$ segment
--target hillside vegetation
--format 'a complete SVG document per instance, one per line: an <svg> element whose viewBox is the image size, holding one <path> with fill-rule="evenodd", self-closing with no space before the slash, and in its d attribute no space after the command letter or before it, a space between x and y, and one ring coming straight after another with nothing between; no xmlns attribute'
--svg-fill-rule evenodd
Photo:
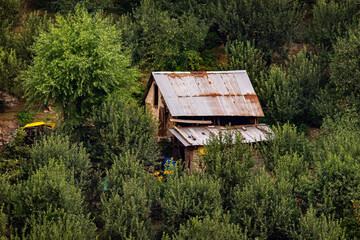
<svg viewBox="0 0 360 240"><path fill-rule="evenodd" d="M358 0L151 0L84 0L80 1L66 0L0 0L0 91L20 99L28 106L17 115L21 126L32 121L34 112L52 107L58 121L56 129L37 135L31 141L21 127L0 154L0 239L259 239L360 239L360 112L360 5ZM264 144L243 145L241 137L229 132L211 138L200 157L200 171L191 173L183 170L181 161L174 167L160 173L158 157L166 153L166 146L158 143L155 135L156 123L140 104L146 81L152 71L201 71L247 70L266 116L262 121L270 125L275 137Z"/></svg>

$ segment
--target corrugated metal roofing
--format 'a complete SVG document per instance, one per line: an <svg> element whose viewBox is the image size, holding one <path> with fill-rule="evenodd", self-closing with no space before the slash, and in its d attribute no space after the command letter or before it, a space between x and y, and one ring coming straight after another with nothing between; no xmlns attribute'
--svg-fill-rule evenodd
<svg viewBox="0 0 360 240"><path fill-rule="evenodd" d="M168 129L185 147L192 146L202 146L207 144L207 142L210 138L211 134L218 135L220 131L224 132L225 131L236 131L240 132L243 137L243 143L250 143L263 141L268 139L268 133L272 133L268 126L264 124L260 124L258 125L234 126L229 127L217 126L190 127L178 127L178 130L174 129ZM177 131L180 130L181 134ZM187 137L186 139L183 137Z"/></svg>
<svg viewBox="0 0 360 240"><path fill-rule="evenodd" d="M264 115L257 96L253 88L246 71L222 71L220 72L153 72L152 75L162 94L172 116L246 116L263 117Z"/></svg>

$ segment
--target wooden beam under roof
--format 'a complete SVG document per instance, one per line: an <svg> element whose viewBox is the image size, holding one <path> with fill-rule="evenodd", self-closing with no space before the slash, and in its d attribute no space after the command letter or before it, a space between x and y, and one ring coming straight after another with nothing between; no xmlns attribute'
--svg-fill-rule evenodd
<svg viewBox="0 0 360 240"><path fill-rule="evenodd" d="M170 119L171 122L183 123L196 124L207 124L211 125L212 123L212 121L208 120L194 120L178 119Z"/></svg>

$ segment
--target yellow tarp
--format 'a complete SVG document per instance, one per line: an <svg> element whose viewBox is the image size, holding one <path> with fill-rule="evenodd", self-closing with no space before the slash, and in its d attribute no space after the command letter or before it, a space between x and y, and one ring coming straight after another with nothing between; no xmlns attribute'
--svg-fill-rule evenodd
<svg viewBox="0 0 360 240"><path fill-rule="evenodd" d="M55 126L55 123L51 123L39 122L33 122L35 123L31 123L24 126L24 128L33 127L45 125L50 126L52 128L56 127Z"/></svg>

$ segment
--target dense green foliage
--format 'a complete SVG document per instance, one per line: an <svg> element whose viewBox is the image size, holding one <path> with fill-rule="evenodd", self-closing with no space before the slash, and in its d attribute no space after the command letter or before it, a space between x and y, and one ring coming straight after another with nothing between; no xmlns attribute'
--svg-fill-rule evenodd
<svg viewBox="0 0 360 240"><path fill-rule="evenodd" d="M19 83L18 79L16 79L16 78L19 73L23 68L23 62L17 56L15 50L12 49L8 50L4 50L0 45L0 81L1 85L0 90L11 94L16 95L19 93L19 88L18 90L17 86Z"/></svg>
<svg viewBox="0 0 360 240"><path fill-rule="evenodd" d="M84 181L84 179L89 172L91 165L90 161L89 156L82 144L72 143L70 142L69 137L65 136L58 134L60 135L53 135L45 136L39 141L35 142L30 151L30 157L31 161L30 164L33 169L37 169L42 167L48 164L50 159L54 159L59 162L63 164L69 171L74 171L74 176L77 183Z"/></svg>
<svg viewBox="0 0 360 240"><path fill-rule="evenodd" d="M70 213L65 214L64 212L61 217L53 217L51 213L45 212L39 217L35 217L33 214L29 219L27 227L31 229L29 235L23 237L23 239L36 240L57 239L55 240L68 239L74 239L78 240L85 239L96 239L96 227L89 217L82 215L78 215Z"/></svg>
<svg viewBox="0 0 360 240"><path fill-rule="evenodd" d="M228 37L232 40L237 39L242 41L249 40L254 40L257 47L264 51L266 60L270 60L275 51L282 53L284 45L289 44L295 38L304 14L303 8L297 1L281 0L233 0L229 1L220 1L212 6L212 14L214 14L214 21L219 27L219 31L225 38Z"/></svg>
<svg viewBox="0 0 360 240"><path fill-rule="evenodd" d="M355 0L338 1L332 0L318 0L313 8L313 16L314 18L311 24L310 28L307 32L307 34L311 35L311 40L314 45L319 48L326 50L332 50L332 46L336 43L338 37L344 35L348 29L356 25L359 18L358 14L360 7L357 1Z"/></svg>
<svg viewBox="0 0 360 240"><path fill-rule="evenodd" d="M118 39L119 33L109 18L102 17L99 13L92 15L82 8L77 7L74 13L65 17L58 15L56 24L50 26L48 32L41 33L34 46L35 56L27 72L25 82L29 102L40 102L46 105L50 99L61 104L65 124L71 127L79 127L90 114L93 106L99 106L106 96L115 91L131 87L136 79L136 70L129 67L130 61Z"/></svg>
<svg viewBox="0 0 360 240"><path fill-rule="evenodd" d="M96 159L104 166L110 166L114 156L124 155L125 153L129 152L146 165L151 165L156 158L158 152L156 139L154 135L155 130L155 126L150 115L146 114L143 109L138 106L133 102L114 94L107 99L99 108L95 110L91 122L93 123L94 127L89 135L89 144L91 144L92 153L92 158Z"/></svg>
<svg viewBox="0 0 360 240"><path fill-rule="evenodd" d="M195 13L191 11L183 13L177 18L172 17L170 13L165 10L161 10L160 5L157 1L149 0L144 0L131 17L125 16L120 22L120 27L123 31L122 40L128 43L132 51L133 62L145 68L150 68L153 70L199 70L202 59L199 52L200 48L204 46L204 41L209 27L204 21L196 17Z"/></svg>
<svg viewBox="0 0 360 240"><path fill-rule="evenodd" d="M266 114L270 121L284 123L288 121L295 123L317 124L317 113L313 106L320 88L319 83L321 76L321 70L316 56L304 49L295 56L291 57L282 67L275 66L271 66L268 74L263 74L259 88L259 96L265 108L267 109Z"/></svg>
<svg viewBox="0 0 360 240"><path fill-rule="evenodd" d="M186 224L181 225L178 234L175 235L173 239L179 240L188 239L200 240L203 239L222 239L226 240L235 239L243 240L247 239L246 235L239 226L230 222L230 215L221 215L220 213L216 214L211 217L207 216L202 220L197 217L195 217L187 221ZM164 239L169 239L165 237Z"/></svg>
<svg viewBox="0 0 360 240"><path fill-rule="evenodd" d="M251 146L246 145L242 143L242 135L236 132L237 133L229 131L221 134L211 137L205 148L205 152L201 159L202 163L203 171L221 181L222 185L220 190L224 203L223 205L226 210L230 206L231 196L234 187L243 186L251 173L251 169L254 165L254 158Z"/></svg>
<svg viewBox="0 0 360 240"><path fill-rule="evenodd" d="M266 67L265 61L263 59L263 54L261 50L255 48L252 43L248 41L244 42L238 41L236 40L227 44L225 49L228 61L228 63L222 68L225 70L232 70L245 69L254 86L256 93L261 85L260 78L262 74L264 74Z"/></svg>
<svg viewBox="0 0 360 240"><path fill-rule="evenodd" d="M60 216L62 211L58 212L59 209L63 209L65 213L82 214L83 210L83 201L80 190L75 186L75 182L71 172L66 169L62 164L55 163L54 161L50 161L49 165L40 168L27 180L23 181L17 185L15 190L13 191L11 204L14 206L13 217L13 221L18 224L24 224L26 219L34 213L38 217L43 211L51 211L47 215Z"/></svg>
<svg viewBox="0 0 360 240"><path fill-rule="evenodd" d="M11 40L11 29L17 22L19 16L20 6L20 0L1 0L0 3L0 17L1 21L0 26L0 46L7 46Z"/></svg>
<svg viewBox="0 0 360 240"><path fill-rule="evenodd" d="M360 96L360 6L357 0L228 0L123 0L45 0L0 0L0 91L19 97L25 96L29 103L53 106L53 113L60 115L56 129L29 136L24 128L17 129L13 139L0 148L0 239L261 239L360 239L360 123L359 118ZM159 147L155 133L157 124L139 103L150 71L183 71L222 70L246 70L263 107L266 118L260 120L272 125L266 142L245 145L241 135L228 131L212 136L199 156L198 169L191 172L183 168L184 161L179 160L174 168L160 170ZM37 112L30 108L17 114L20 126L39 118ZM172 145L165 138L163 144Z"/></svg>

